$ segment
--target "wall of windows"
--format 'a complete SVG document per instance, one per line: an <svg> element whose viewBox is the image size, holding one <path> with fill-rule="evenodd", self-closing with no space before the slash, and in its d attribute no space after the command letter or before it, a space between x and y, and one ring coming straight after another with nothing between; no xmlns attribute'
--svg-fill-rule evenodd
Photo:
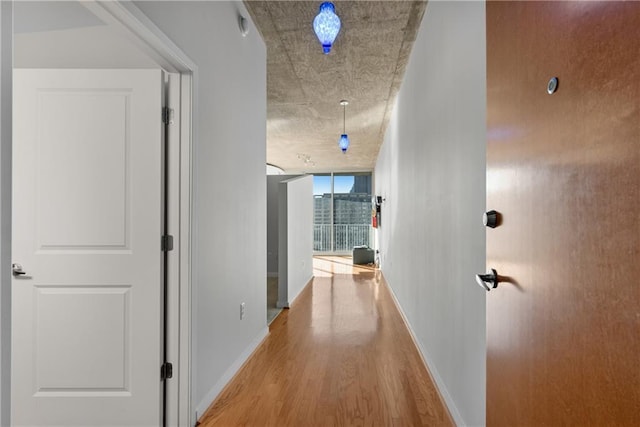
<svg viewBox="0 0 640 427"><path fill-rule="evenodd" d="M371 213L372 209L371 194L371 173L335 173L331 174L314 174L314 251L330 253L350 253L354 246L366 245L370 247L371 235Z"/></svg>

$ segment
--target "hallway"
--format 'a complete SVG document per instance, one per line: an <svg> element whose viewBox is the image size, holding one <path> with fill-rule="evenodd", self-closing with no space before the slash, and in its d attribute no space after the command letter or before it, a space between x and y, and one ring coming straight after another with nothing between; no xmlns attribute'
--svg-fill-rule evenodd
<svg viewBox="0 0 640 427"><path fill-rule="evenodd" d="M305 288L289 310L284 310L270 326L270 334L200 420L200 427L245 425L250 426L364 425L368 426L453 425L425 368L379 271L367 266L352 266L350 258L322 256L314 258L314 278L312 284Z"/></svg>

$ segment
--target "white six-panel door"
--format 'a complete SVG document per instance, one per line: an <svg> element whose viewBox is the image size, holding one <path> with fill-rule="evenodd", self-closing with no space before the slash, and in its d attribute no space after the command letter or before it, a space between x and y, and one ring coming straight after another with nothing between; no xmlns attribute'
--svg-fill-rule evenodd
<svg viewBox="0 0 640 427"><path fill-rule="evenodd" d="M162 72L158 70L14 70L13 207L12 261L21 265L25 274L12 279L12 425L23 426L70 425L157 426L161 423L162 255L160 244L162 229L162 139L161 108Z"/></svg>

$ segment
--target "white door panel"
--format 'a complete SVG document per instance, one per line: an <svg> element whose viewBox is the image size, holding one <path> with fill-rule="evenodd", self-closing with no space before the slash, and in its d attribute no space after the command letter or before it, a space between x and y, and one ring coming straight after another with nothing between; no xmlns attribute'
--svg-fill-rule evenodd
<svg viewBox="0 0 640 427"><path fill-rule="evenodd" d="M158 426L161 418L162 262L160 243L162 231L162 139L161 107L162 75L160 70L14 70L13 217L13 261L22 265L27 275L13 279L12 397L12 424L17 425L77 425Z"/></svg>
<svg viewBox="0 0 640 427"><path fill-rule="evenodd" d="M84 91L80 94L74 93L45 92L38 95L39 138L35 153L37 159L36 170L36 184L38 188L36 211L39 249L84 249L127 248L130 199L130 193L127 188L130 180L127 173L128 152L131 143L127 134L130 93L118 91L104 93ZM74 125L69 127L69 118L73 118ZM74 193L72 198L65 197L69 193ZM83 161L73 161L74 157Z"/></svg>

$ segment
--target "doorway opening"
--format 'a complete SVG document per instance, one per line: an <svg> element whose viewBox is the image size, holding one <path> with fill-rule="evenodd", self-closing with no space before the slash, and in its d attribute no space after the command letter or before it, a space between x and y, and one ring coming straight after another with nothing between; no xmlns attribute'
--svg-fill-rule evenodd
<svg viewBox="0 0 640 427"><path fill-rule="evenodd" d="M172 364L172 372L163 364L163 369L166 404L160 417L164 425L191 425L190 380L189 372L190 350L190 228L191 206L190 194L191 158L191 124L193 81L197 68L132 2L13 2L14 29L11 35L13 39L14 69L91 69L95 71L113 69L149 69L164 70L168 75L165 107L174 115L167 115L172 124L166 128L167 148L161 155L166 167L163 173L167 190L161 195L167 209L160 213L164 218L166 228L159 231L157 246L165 245L164 267L167 286L163 301L158 303L165 307L163 349L158 349L165 361ZM126 284L122 286L121 296L110 297L116 306L121 299L126 324L127 296ZM77 386L75 390L65 391L68 398L76 398L87 391ZM79 299L91 300L92 288ZM169 246L169 239L159 234L171 235L173 244ZM41 300L50 302L59 297L55 296ZM10 347L3 336L3 348ZM13 306L14 316L21 308ZM125 230L128 219L124 218L122 223ZM162 118L158 110L158 128ZM66 11L54 10L50 8L66 8ZM15 233L12 244L17 243ZM6 401L3 393L3 408Z"/></svg>

